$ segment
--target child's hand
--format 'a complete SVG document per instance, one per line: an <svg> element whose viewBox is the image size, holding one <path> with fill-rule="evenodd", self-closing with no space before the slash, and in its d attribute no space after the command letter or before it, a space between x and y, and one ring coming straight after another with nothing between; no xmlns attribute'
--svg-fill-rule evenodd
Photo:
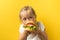
<svg viewBox="0 0 60 40"><path fill-rule="evenodd" d="M25 28L25 30L30 32L31 30L29 28Z"/></svg>
<svg viewBox="0 0 60 40"><path fill-rule="evenodd" d="M36 30L31 31L30 29L26 28L25 29L26 31L33 34L36 34Z"/></svg>
<svg viewBox="0 0 60 40"><path fill-rule="evenodd" d="M30 32L36 31L34 30L29 29L31 28L26 28L24 29Z"/></svg>
<svg viewBox="0 0 60 40"><path fill-rule="evenodd" d="M39 27L37 27L36 34L41 34L42 32Z"/></svg>
<svg viewBox="0 0 60 40"><path fill-rule="evenodd" d="M29 35L31 31L29 29L25 29L24 33L25 32L27 32L25 33Z"/></svg>

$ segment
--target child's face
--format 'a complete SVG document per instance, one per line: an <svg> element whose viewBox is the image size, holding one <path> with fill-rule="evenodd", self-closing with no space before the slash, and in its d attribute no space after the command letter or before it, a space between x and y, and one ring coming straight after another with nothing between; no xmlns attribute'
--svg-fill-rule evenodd
<svg viewBox="0 0 60 40"><path fill-rule="evenodd" d="M24 25L25 24L26 25L28 23L32 21L32 22L36 23L36 18L34 14L29 10L25 11L22 11L20 15L21 15L21 19Z"/></svg>

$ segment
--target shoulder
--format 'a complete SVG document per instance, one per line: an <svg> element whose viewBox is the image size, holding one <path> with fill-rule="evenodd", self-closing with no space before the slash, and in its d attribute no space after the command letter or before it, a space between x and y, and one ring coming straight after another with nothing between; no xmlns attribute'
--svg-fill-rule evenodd
<svg viewBox="0 0 60 40"><path fill-rule="evenodd" d="M19 28L19 32L22 33L24 32L23 24L20 24Z"/></svg>
<svg viewBox="0 0 60 40"><path fill-rule="evenodd" d="M44 24L40 21L41 22L37 22L39 26L39 27L41 30L42 31L46 30L45 29L45 28Z"/></svg>

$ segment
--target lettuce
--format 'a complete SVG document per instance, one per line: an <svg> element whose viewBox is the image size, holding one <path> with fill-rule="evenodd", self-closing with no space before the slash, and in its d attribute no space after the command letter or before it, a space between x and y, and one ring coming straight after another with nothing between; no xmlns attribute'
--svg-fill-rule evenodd
<svg viewBox="0 0 60 40"><path fill-rule="evenodd" d="M28 28L32 30L36 30L37 27L35 26L24 26L24 28Z"/></svg>

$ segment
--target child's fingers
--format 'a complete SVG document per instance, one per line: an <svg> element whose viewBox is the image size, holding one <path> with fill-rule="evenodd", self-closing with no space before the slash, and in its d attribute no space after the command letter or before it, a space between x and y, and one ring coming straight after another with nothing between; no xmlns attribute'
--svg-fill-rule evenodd
<svg viewBox="0 0 60 40"><path fill-rule="evenodd" d="M27 28L24 30L27 31L29 33L31 33L31 30Z"/></svg>
<svg viewBox="0 0 60 40"><path fill-rule="evenodd" d="M26 31L32 31L28 28L25 28Z"/></svg>

